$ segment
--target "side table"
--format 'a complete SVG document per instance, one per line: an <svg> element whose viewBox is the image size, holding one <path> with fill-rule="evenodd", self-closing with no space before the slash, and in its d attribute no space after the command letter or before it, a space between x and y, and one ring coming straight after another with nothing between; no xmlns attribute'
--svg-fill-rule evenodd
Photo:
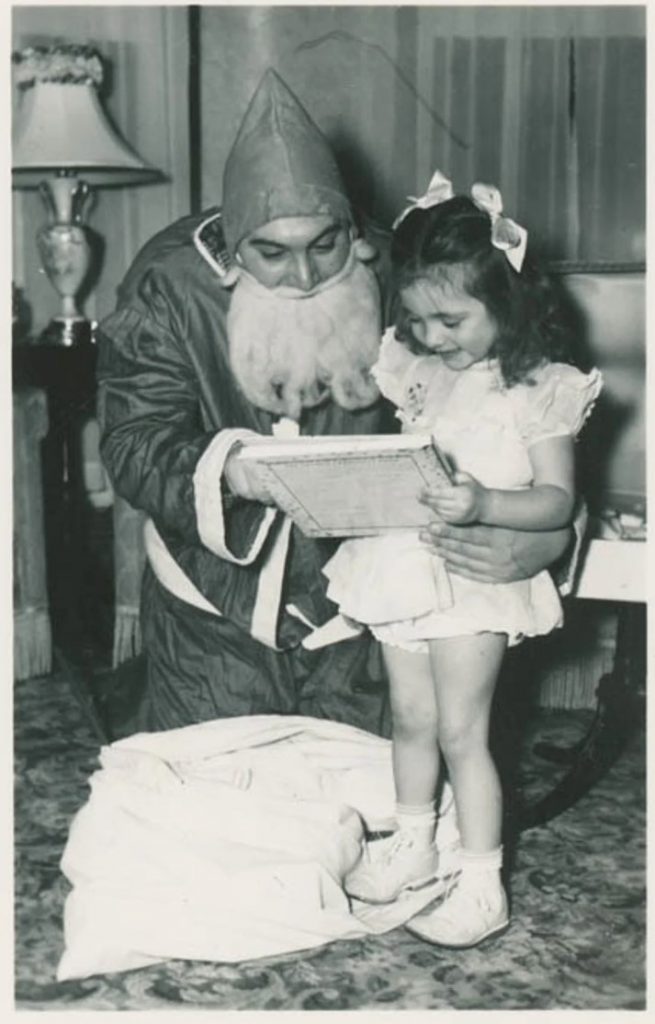
<svg viewBox="0 0 655 1024"><path fill-rule="evenodd" d="M41 389L47 398L48 432L42 443L43 489L48 586L55 644L76 649L88 642L88 620L90 612L88 591L102 585L102 573L98 573L88 552L92 512L85 490L82 444L82 430L95 415L96 387L95 379L96 349L92 342L68 347L23 341L14 345L12 351L12 374L14 390L29 387ZM111 556L111 539L107 543L109 560Z"/></svg>

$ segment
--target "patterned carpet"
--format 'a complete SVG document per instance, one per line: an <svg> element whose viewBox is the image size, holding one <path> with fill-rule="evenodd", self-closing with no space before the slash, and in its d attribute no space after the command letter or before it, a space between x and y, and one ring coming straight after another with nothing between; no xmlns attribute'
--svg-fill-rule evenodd
<svg viewBox="0 0 655 1024"><path fill-rule="evenodd" d="M15 685L16 1009L29 1010L249 1009L254 1010L566 1009L637 1010L645 1007L645 740L641 729L609 773L577 804L549 824L521 833L513 850L509 881L514 916L509 931L486 946L460 953L430 947L401 929L379 937L339 943L309 952L235 965L174 961L127 973L56 983L55 970L62 951L62 909L68 886L58 866L72 816L87 798L87 779L97 764L98 742L74 698L63 673ZM590 713L542 711L530 721L530 734L570 744L584 732ZM535 757L530 736L520 760L520 777L527 793L543 787L562 770Z"/></svg>

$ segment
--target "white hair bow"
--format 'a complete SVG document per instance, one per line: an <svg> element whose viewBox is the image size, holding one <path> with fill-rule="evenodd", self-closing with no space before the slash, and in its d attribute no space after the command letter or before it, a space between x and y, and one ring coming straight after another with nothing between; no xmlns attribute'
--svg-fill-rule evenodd
<svg viewBox="0 0 655 1024"><path fill-rule="evenodd" d="M427 209L455 197L451 181L438 170L433 174L426 192L422 197L407 196L409 204L396 219L392 226L394 230L409 213L416 208Z"/></svg>
<svg viewBox="0 0 655 1024"><path fill-rule="evenodd" d="M491 221L491 242L494 247L504 252L507 259L517 272L521 271L526 250L528 237L526 229L519 225L514 221L502 215L503 207L500 191L494 186L477 183L472 186L471 197L476 206L488 214Z"/></svg>
<svg viewBox="0 0 655 1024"><path fill-rule="evenodd" d="M488 214L491 221L491 241L493 246L503 252L510 263L517 272L521 272L527 245L527 231L511 219L502 215L503 206L500 191L494 186L477 183L472 186L471 197L476 206ZM438 170L432 176L425 195L418 197L407 196L410 205L406 207L393 223L394 230L410 212L417 208L428 209L454 197L454 193L451 181Z"/></svg>

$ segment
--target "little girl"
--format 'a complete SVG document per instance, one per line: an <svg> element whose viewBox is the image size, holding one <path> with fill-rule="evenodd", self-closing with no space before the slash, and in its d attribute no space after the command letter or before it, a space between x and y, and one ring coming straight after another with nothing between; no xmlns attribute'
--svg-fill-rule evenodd
<svg viewBox="0 0 655 1024"><path fill-rule="evenodd" d="M533 531L557 529L571 522L575 499L574 440L601 389L599 371L585 375L570 364L553 288L525 255L527 232L502 214L501 194L494 187L474 185L470 198L453 195L451 184L437 171L425 196L413 202L395 223L391 260L399 304L396 328L387 329L373 373L383 394L395 404L404 431L430 432L455 469L453 483L428 492L424 499L445 522L460 524L480 523ZM381 642L389 678L398 830L390 837L372 842L345 882L348 893L368 902L391 902L405 889L427 884L438 872L434 802L442 753L454 793L461 843L457 880L436 908L422 911L407 927L427 941L450 947L469 947L505 929L510 921L501 875L501 788L488 746L490 708L505 649L523 638L547 633L561 624L561 604L554 584L546 571L524 581L488 585L449 573L415 530L345 541L324 569L330 581L328 593L345 617L367 625Z"/></svg>

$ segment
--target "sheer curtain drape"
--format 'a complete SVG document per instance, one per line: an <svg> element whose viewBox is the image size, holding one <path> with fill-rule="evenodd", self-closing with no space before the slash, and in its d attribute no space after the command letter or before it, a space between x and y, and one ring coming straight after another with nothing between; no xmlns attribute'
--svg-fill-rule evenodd
<svg viewBox="0 0 655 1024"><path fill-rule="evenodd" d="M320 7L210 7L201 7L201 61L203 196L205 203L219 200L221 167L252 90L266 66L273 65L297 93L334 144L358 206L388 225L408 194L423 190L434 168L440 166L463 191L476 179L499 183L511 214L525 221L545 252L554 259L590 262L627 262L644 260L645 180L645 65L644 14L642 8L576 8Z"/></svg>

